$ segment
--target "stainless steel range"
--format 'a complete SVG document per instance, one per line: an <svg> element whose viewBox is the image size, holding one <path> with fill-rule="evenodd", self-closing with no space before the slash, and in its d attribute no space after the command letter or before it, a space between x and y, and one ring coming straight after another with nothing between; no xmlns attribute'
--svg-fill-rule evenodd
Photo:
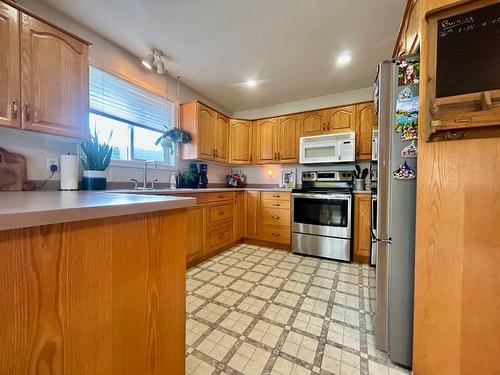
<svg viewBox="0 0 500 375"><path fill-rule="evenodd" d="M352 213L352 204L353 174L348 171L307 171L302 173L302 188L292 190L292 252L346 261L351 261Z"/></svg>

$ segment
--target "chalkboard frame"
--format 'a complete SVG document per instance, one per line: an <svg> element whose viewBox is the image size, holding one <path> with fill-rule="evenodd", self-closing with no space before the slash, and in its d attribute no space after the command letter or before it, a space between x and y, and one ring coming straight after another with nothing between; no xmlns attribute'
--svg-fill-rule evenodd
<svg viewBox="0 0 500 375"><path fill-rule="evenodd" d="M500 137L500 86L498 89L437 98L436 93L436 76L438 53L437 47L438 29L438 20L466 13L487 6L497 4L500 0L463 0L452 5L439 8L427 12L425 16L426 26L425 36L424 59L427 69L427 81L425 87L426 105L429 118L425 125L425 135L427 141L435 141L471 138Z"/></svg>

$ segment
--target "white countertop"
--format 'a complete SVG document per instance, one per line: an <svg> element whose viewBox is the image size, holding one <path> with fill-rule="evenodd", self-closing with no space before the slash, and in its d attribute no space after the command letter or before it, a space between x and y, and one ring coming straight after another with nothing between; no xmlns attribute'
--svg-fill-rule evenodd
<svg viewBox="0 0 500 375"><path fill-rule="evenodd" d="M246 191L253 191L276 192L291 192L292 189L280 188L277 187L273 188L250 188L247 187L243 188L216 188L194 189L187 188L171 189L149 189L145 190L139 189L123 189L107 190L106 193L119 193L134 194L157 195L170 195L190 193L224 192L229 191L229 192Z"/></svg>
<svg viewBox="0 0 500 375"><path fill-rule="evenodd" d="M152 196L140 194L126 194L106 193L94 191L36 191L34 192L0 192L0 230L12 229L58 223L134 214L182 208L192 206L196 204L195 198L177 197L160 195Z"/></svg>

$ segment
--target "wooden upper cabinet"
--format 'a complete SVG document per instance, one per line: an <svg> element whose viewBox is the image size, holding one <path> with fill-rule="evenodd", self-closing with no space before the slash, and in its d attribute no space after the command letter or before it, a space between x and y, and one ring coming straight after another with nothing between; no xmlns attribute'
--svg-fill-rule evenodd
<svg viewBox="0 0 500 375"><path fill-rule="evenodd" d="M229 118L221 114L216 113L215 132L215 160L220 162L229 163Z"/></svg>
<svg viewBox="0 0 500 375"><path fill-rule="evenodd" d="M350 105L348 106L338 107L326 110L326 133L339 133L355 131L355 105Z"/></svg>
<svg viewBox="0 0 500 375"><path fill-rule="evenodd" d="M372 136L372 131L375 125L374 107L373 102L369 102L365 103L356 104L356 160L371 160Z"/></svg>
<svg viewBox="0 0 500 375"><path fill-rule="evenodd" d="M230 164L252 164L252 121L234 119L230 119L230 139L229 143L230 155Z"/></svg>
<svg viewBox="0 0 500 375"><path fill-rule="evenodd" d="M20 61L19 42L19 11L16 9L0 1L0 100L0 125L18 128L20 128L20 80L20 72L19 65Z"/></svg>
<svg viewBox="0 0 500 375"><path fill-rule="evenodd" d="M254 137L256 164L269 164L278 162L277 157L277 118L267 118L269 119L257 120L254 124Z"/></svg>
<svg viewBox="0 0 500 375"><path fill-rule="evenodd" d="M407 0L407 4L406 6L403 20L401 24L397 40L393 52L393 57L409 54L413 54L419 51L420 45L420 14L421 0Z"/></svg>
<svg viewBox="0 0 500 375"><path fill-rule="evenodd" d="M302 136L310 136L319 135L323 134L326 129L325 111L317 111L307 112L302 114Z"/></svg>
<svg viewBox="0 0 500 375"><path fill-rule="evenodd" d="M88 45L33 17L22 13L21 20L21 91L22 113L22 128L35 131L77 138L85 138L88 133Z"/></svg>
<svg viewBox="0 0 500 375"><path fill-rule="evenodd" d="M203 159L207 159L211 160L215 158L215 142L216 112L210 108L198 102L198 125L197 129L198 149L198 158Z"/></svg>
<svg viewBox="0 0 500 375"><path fill-rule="evenodd" d="M278 159L280 163L298 163L299 157L299 140L301 129L300 115L292 115L288 116L283 116L278 119Z"/></svg>

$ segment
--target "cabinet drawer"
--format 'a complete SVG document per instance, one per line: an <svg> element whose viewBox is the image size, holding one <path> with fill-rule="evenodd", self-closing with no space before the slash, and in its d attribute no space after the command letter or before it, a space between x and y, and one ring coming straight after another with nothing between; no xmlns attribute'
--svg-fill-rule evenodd
<svg viewBox="0 0 500 375"><path fill-rule="evenodd" d="M234 198L234 192L210 192L212 193L207 193L207 202L218 202L222 201L233 200Z"/></svg>
<svg viewBox="0 0 500 375"><path fill-rule="evenodd" d="M233 226L232 222L225 224L208 229L207 241L208 243L208 251L213 251L223 247L233 242Z"/></svg>
<svg viewBox="0 0 500 375"><path fill-rule="evenodd" d="M183 193L181 194L177 194L174 196L191 197L196 198L197 204L202 204L206 203L206 193Z"/></svg>
<svg viewBox="0 0 500 375"><path fill-rule="evenodd" d="M286 200L290 201L291 196L289 192L262 192L262 199L265 200Z"/></svg>
<svg viewBox="0 0 500 375"><path fill-rule="evenodd" d="M281 243L286 244L290 244L291 229L288 227L273 226L265 225L262 230L262 239L265 241Z"/></svg>
<svg viewBox="0 0 500 375"><path fill-rule="evenodd" d="M208 203L208 223L209 225L213 224L217 224L225 220L233 218L233 203L231 202L229 203Z"/></svg>
<svg viewBox="0 0 500 375"><path fill-rule="evenodd" d="M264 225L290 226L290 210L284 209L280 209L264 207L262 210L262 220Z"/></svg>
<svg viewBox="0 0 500 375"><path fill-rule="evenodd" d="M262 200L262 207L266 208L279 209L285 209L289 210L290 208L290 200Z"/></svg>

